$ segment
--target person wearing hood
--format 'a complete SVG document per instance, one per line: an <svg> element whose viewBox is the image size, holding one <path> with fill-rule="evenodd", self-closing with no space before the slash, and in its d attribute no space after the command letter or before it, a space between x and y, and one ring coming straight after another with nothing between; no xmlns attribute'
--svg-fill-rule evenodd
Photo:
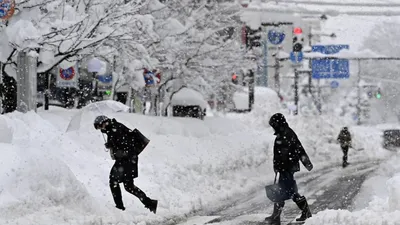
<svg viewBox="0 0 400 225"><path fill-rule="evenodd" d="M113 198L117 208L124 211L125 209L122 199L121 191L119 183L123 183L125 190L139 199L151 212L156 213L157 205L158 201L151 199L140 189L134 185L134 178L138 177L138 156L145 147L149 141L145 138L147 140L145 143L141 143L139 139L141 139L141 135L139 131L130 129L121 123L117 122L116 119L111 119L103 115L95 118L94 125L95 129L107 134L107 142L105 143L105 147L110 150L111 157L115 162L110 172L109 179L109 183Z"/></svg>
<svg viewBox="0 0 400 225"><path fill-rule="evenodd" d="M270 125L275 131L276 138L274 144L273 153L273 168L275 173L279 173L278 186L284 190L285 196L283 199L287 200L291 198L302 211L300 218L296 219L296 221L304 221L312 216L309 206L305 197L299 194L296 182L294 178L294 173L300 171L299 161L301 161L308 171L312 170L313 166L309 158L296 134L289 126L284 116L280 113L276 113L270 118L269 123ZM265 218L266 224L276 225L280 225L280 217L285 203L284 200L281 202L275 202L273 212L271 216Z"/></svg>
<svg viewBox="0 0 400 225"><path fill-rule="evenodd" d="M348 127L343 127L340 132L337 138L337 140L339 143L343 153L343 160L342 167L345 168L348 164L348 151L352 144L352 140L351 135L348 129Z"/></svg>

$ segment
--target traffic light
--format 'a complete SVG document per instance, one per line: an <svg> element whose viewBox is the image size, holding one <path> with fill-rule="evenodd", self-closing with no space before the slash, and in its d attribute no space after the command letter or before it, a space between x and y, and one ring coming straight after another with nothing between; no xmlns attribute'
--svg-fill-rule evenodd
<svg viewBox="0 0 400 225"><path fill-rule="evenodd" d="M299 27L297 27L293 29L293 52L301 52L303 47L304 37L302 35L302 29Z"/></svg>
<svg viewBox="0 0 400 225"><path fill-rule="evenodd" d="M247 49L251 49L254 47L260 47L261 45L261 27L258 28L260 29L254 30L249 27L246 27L246 47Z"/></svg>
<svg viewBox="0 0 400 225"><path fill-rule="evenodd" d="M379 88L375 94L375 96L377 99L381 99L381 96L382 98L381 92Z"/></svg>
<svg viewBox="0 0 400 225"><path fill-rule="evenodd" d="M234 84L238 84L238 77L234 72L232 75L232 83Z"/></svg>

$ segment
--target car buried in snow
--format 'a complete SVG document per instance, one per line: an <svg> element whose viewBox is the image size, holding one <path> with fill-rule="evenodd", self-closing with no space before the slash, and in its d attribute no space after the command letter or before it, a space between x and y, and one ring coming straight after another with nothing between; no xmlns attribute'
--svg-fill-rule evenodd
<svg viewBox="0 0 400 225"><path fill-rule="evenodd" d="M197 118L203 120L206 115L206 109L208 104L201 93L195 90L185 87L180 90L174 94L171 100L172 112L173 117L188 117Z"/></svg>
<svg viewBox="0 0 400 225"><path fill-rule="evenodd" d="M385 149L392 150L398 149L400 146L400 129L385 129L387 130L383 130L383 144L382 144Z"/></svg>

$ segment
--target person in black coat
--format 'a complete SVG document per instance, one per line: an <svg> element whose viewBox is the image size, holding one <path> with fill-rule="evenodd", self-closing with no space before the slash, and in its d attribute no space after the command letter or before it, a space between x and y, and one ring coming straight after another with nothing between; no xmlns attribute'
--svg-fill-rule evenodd
<svg viewBox="0 0 400 225"><path fill-rule="evenodd" d="M100 129L102 133L107 133L107 142L105 143L105 147L110 150L111 157L115 162L110 172L109 183L115 204L117 209L125 210L125 208L122 199L121 191L119 183L123 183L126 191L137 197L151 212L156 213L157 204L157 200L152 200L140 189L134 185L134 178L138 177L138 156L145 146L139 146L138 135L135 135L135 131L128 128L114 119L111 119L105 116L97 116L94 122L95 129Z"/></svg>
<svg viewBox="0 0 400 225"><path fill-rule="evenodd" d="M275 130L276 140L275 138L274 147L273 166L275 173L279 173L278 185L284 190L285 196L289 199L291 198L302 211L301 217L295 220L299 221L303 221L312 216L306 198L298 193L298 190L296 182L294 178L294 173L300 171L299 160L305 166L307 170L312 171L313 166L309 158L296 134L289 126L285 118L282 114L278 113L272 116L269 121L270 126ZM280 225L280 215L286 202L282 201L283 202L275 202L273 212L271 216L265 218L265 221L270 224L276 225Z"/></svg>
<svg viewBox="0 0 400 225"><path fill-rule="evenodd" d="M340 132L337 138L337 140L339 143L343 152L343 162L342 167L346 167L348 164L348 151L351 146L352 146L352 140L351 135L348 129L348 127L343 127Z"/></svg>

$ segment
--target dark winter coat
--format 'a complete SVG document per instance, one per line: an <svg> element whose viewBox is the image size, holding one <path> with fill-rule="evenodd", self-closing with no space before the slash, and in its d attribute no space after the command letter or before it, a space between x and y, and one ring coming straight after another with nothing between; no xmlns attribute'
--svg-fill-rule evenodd
<svg viewBox="0 0 400 225"><path fill-rule="evenodd" d="M274 148L273 167L276 172L295 172L300 171L299 160L305 166L308 171L312 170L313 166L309 158L296 134L289 126L282 114L276 114L271 117L270 124L274 129L276 137L274 144Z"/></svg>
<svg viewBox="0 0 400 225"><path fill-rule="evenodd" d="M352 140L351 135L347 128L343 128L340 132L337 139L341 146L342 147L350 147L351 145Z"/></svg>
<svg viewBox="0 0 400 225"><path fill-rule="evenodd" d="M140 152L138 152L135 146L135 139L133 130L130 129L121 123L118 122L114 119L109 119L108 124L103 132L107 134L107 141L106 146L110 149L112 156L116 161L121 163L126 164L126 162L132 162L132 167L128 168L134 170L134 177L137 177L138 173L138 156Z"/></svg>

